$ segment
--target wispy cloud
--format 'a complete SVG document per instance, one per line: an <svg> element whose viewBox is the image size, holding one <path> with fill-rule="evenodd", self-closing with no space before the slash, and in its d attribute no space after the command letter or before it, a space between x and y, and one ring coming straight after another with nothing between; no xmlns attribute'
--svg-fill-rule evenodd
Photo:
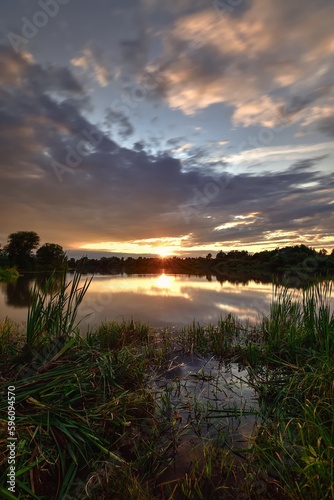
<svg viewBox="0 0 334 500"><path fill-rule="evenodd" d="M87 76L93 77L98 84L102 87L106 87L115 76L115 69L114 72L114 76L111 72L111 62L107 60L105 54L101 51L95 50L91 48L86 48L82 50L82 54L74 58L72 58L71 63L74 67L80 68Z"/></svg>

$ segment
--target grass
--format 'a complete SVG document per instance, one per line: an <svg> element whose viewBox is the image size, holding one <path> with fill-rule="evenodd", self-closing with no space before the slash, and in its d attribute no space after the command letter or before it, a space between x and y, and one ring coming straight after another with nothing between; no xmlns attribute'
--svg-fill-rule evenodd
<svg viewBox="0 0 334 500"><path fill-rule="evenodd" d="M88 346L86 341L78 338L68 340L60 351L54 353L53 346L44 344L43 353L43 360L37 356L34 361L23 366L16 365L19 377L1 383L3 389L10 384L15 384L16 429L19 445L17 452L17 484L24 498L43 498L47 496L54 498L65 498L76 481L86 478L93 465L101 460L107 461L112 465L125 463L124 457L131 451L126 436L130 433L136 434L137 425L141 425L145 419L149 419L153 410L153 399L149 391L145 390L144 384L145 366L140 357L128 347L124 347L114 353L98 348L98 340L93 350ZM7 423L4 418L0 423L4 434ZM7 405L3 398L0 410L4 413ZM5 475L1 478L5 485Z"/></svg>
<svg viewBox="0 0 334 500"><path fill-rule="evenodd" d="M263 424L254 439L254 460L271 475L279 479L286 498L334 498L334 317L330 309L331 283L316 285L304 291L302 298L298 301L286 289L278 297L277 302L273 304L269 317L264 320L266 340L261 351L256 347L257 353L253 360L250 372L254 386L259 394L263 417Z"/></svg>
<svg viewBox="0 0 334 500"><path fill-rule="evenodd" d="M36 283L32 291L31 304L28 310L26 333L26 347L31 348L41 343L43 339L52 340L66 339L77 331L78 327L76 320L77 312L92 279L86 279L82 285L80 285L81 273L74 273L72 281L66 284L66 273L61 275L61 281L57 280L52 276L46 282L42 293Z"/></svg>
<svg viewBox="0 0 334 500"><path fill-rule="evenodd" d="M14 280L18 278L19 276L19 274L16 268L14 267L10 267L12 268L0 268L0 281L5 281Z"/></svg>
<svg viewBox="0 0 334 500"><path fill-rule="evenodd" d="M217 498L334 499L334 316L330 309L331 283L317 284L297 296L289 290L276 288L269 315L255 325L243 322L231 315L221 318L216 326L193 323L176 334L166 331L152 332L147 325L135 321L105 322L84 337L80 335L77 312L89 285L78 273L69 284L63 280L57 288L51 278L43 291L33 290L26 329L7 318L0 323L1 392L5 395L9 385L16 385L16 473L18 498L56 499L196 499ZM237 362L248 369L248 382L256 390L259 408L247 406L240 395L244 382L240 375L229 376L230 363ZM230 438L232 426L256 414L257 418L253 437L237 448ZM7 419L1 416L0 460L2 485L6 483L8 449L6 449ZM191 441L193 445L189 453L182 457L182 446ZM2 414L6 415L7 401L2 397L0 407ZM191 371L184 366L190 359L197 368ZM2 498L10 498L6 489L0 487Z"/></svg>

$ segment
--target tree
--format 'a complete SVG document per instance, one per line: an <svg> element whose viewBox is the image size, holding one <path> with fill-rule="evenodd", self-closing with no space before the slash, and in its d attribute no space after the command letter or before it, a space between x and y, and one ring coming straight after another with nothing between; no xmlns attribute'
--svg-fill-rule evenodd
<svg viewBox="0 0 334 500"><path fill-rule="evenodd" d="M45 269L51 269L49 270L58 269L63 269L67 267L66 255L61 246L57 244L53 243L46 243L38 249L36 253L37 262L39 266L43 267Z"/></svg>
<svg viewBox="0 0 334 500"><path fill-rule="evenodd" d="M32 251L38 247L40 241L40 237L36 232L30 231L19 231L8 236L8 243L4 249L9 258L16 264L23 267L30 267L33 260Z"/></svg>
<svg viewBox="0 0 334 500"><path fill-rule="evenodd" d="M216 259L220 260L225 259L223 258L227 255L222 251L221 251L217 253L216 258Z"/></svg>
<svg viewBox="0 0 334 500"><path fill-rule="evenodd" d="M6 254L5 250L0 243L0 267L8 265L8 258Z"/></svg>

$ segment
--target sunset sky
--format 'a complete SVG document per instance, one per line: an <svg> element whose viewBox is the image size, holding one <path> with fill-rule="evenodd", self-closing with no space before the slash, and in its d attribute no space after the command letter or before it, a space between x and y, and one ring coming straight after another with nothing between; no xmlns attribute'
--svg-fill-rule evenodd
<svg viewBox="0 0 334 500"><path fill-rule="evenodd" d="M334 53L334 0L174 0L0 0L0 243L6 244L8 234L20 230L37 231L42 243L59 243L72 256L157 254L204 255L222 250L247 249L251 252L302 243L317 248L334 249Z"/></svg>

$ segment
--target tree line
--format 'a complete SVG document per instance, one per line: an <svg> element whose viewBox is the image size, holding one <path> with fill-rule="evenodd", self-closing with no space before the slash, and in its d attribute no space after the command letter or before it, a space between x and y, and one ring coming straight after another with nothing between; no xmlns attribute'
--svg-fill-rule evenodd
<svg viewBox="0 0 334 500"><path fill-rule="evenodd" d="M334 273L334 249L329 256L324 248L318 251L303 244L251 253L245 250L232 250L228 252L219 251L215 257L210 253L203 257L186 257L172 256L167 258L151 257L120 257L114 256L92 259L85 257L78 259L72 258L68 259L62 247L55 243L46 243L40 246L40 237L35 231L19 231L9 235L7 243L4 247L0 247L0 267L16 266L20 270L43 270L47 271L58 270L73 270L79 268L84 272L101 273L153 273L163 270L176 273L207 274L221 274L232 271L239 272L259 271L270 273L284 272L290 269L300 269L303 273L313 274L327 272Z"/></svg>
<svg viewBox="0 0 334 500"><path fill-rule="evenodd" d="M7 243L3 248L0 244L0 267L16 266L20 270L49 270L51 271L55 269L60 270L65 270L69 267L66 255L63 249L59 244L53 243L46 243L40 246L40 237L35 231L19 231L9 235Z"/></svg>
<svg viewBox="0 0 334 500"><path fill-rule="evenodd" d="M223 274L228 272L253 273L278 273L293 269L310 275L330 272L334 272L334 249L329 256L325 249L318 251L303 244L253 253L243 250L232 250L228 252L219 251L215 257L210 253L203 257L184 257L174 256L161 258L157 257L133 257L121 258L114 256L97 259L90 259L86 257L77 260L69 259L70 268L80 267L88 272L111 273L154 273L163 270L169 272L207 275L212 274Z"/></svg>

